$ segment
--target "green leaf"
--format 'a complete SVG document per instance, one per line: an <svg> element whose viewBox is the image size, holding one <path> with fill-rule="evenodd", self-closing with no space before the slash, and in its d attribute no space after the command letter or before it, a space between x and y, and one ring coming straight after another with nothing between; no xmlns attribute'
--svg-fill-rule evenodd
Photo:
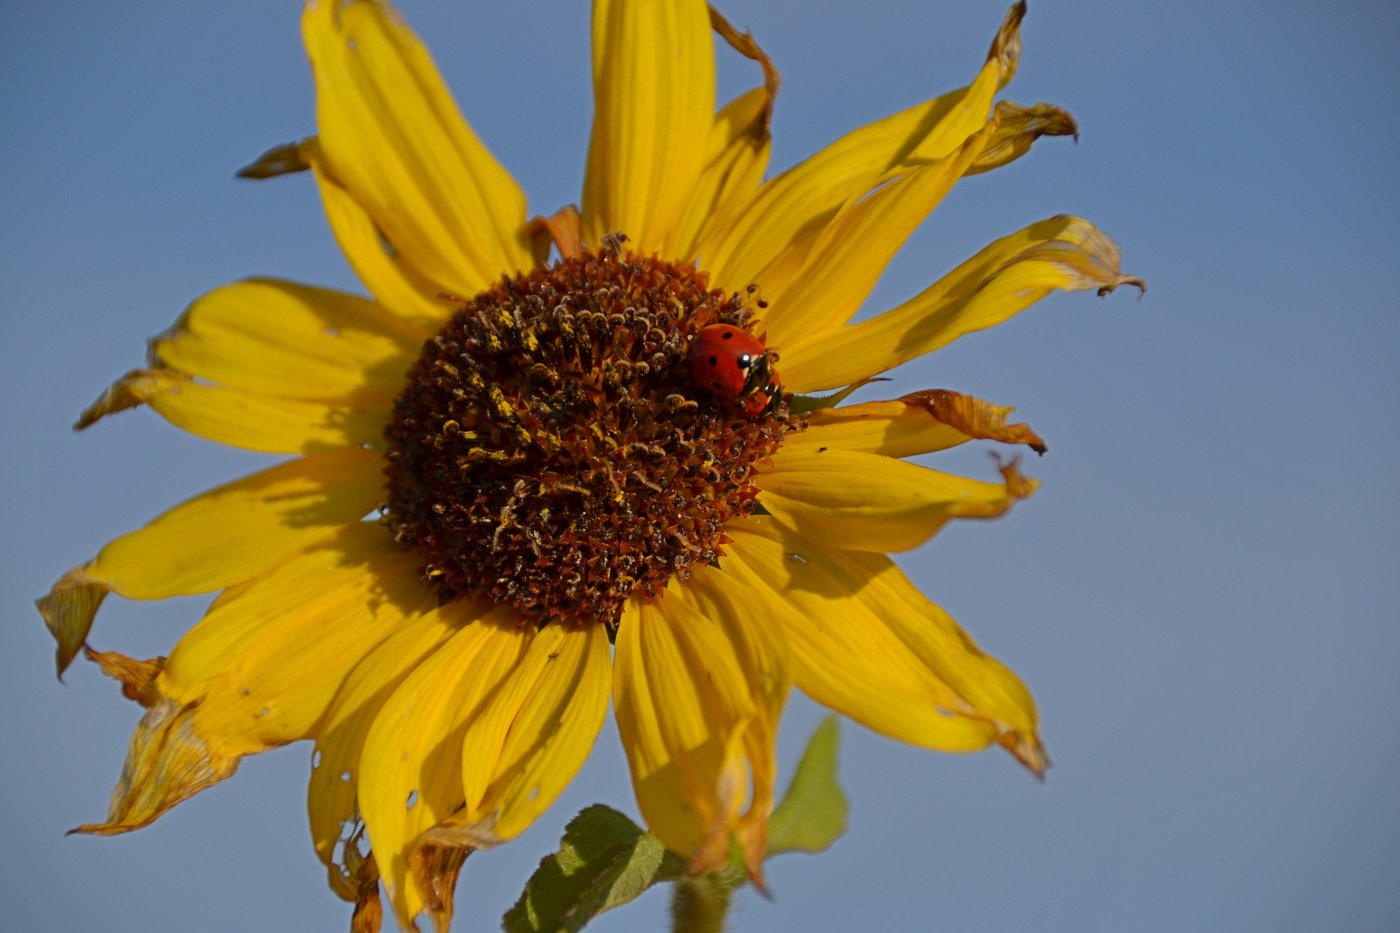
<svg viewBox="0 0 1400 933"><path fill-rule="evenodd" d="M836 717L829 717L813 734L784 797L773 813L768 828L769 855L793 851L815 853L827 849L846 829L848 802L836 778L839 737Z"/></svg>
<svg viewBox="0 0 1400 933"><path fill-rule="evenodd" d="M652 885L682 877L685 867L683 860L667 850L660 840L644 832L626 816L604 805L596 804L582 810L567 826L559 851L541 861L517 903L502 919L507 933L537 933L580 930L597 915L635 899Z"/></svg>

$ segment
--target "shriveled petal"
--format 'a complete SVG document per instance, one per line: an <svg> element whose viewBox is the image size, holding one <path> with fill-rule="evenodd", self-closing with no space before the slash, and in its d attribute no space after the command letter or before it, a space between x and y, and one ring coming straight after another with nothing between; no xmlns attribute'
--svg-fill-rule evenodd
<svg viewBox="0 0 1400 933"><path fill-rule="evenodd" d="M795 658L797 686L814 699L894 739L951 752L974 751L998 742L1037 775L1048 765L1037 731L1038 715L1032 698L1017 676L997 660L982 652L946 613L926 599L888 558L879 554L828 550L769 521L755 519L734 525L732 553L722 562L722 571L757 589L768 587L778 595L762 602L786 633Z"/></svg>
<svg viewBox="0 0 1400 933"><path fill-rule="evenodd" d="M1003 466L1004 482L990 483L939 472L899 459L859 451L786 446L772 457L773 466L758 476L762 504L775 519L805 537L857 551L894 552L918 547L952 518L989 518L1001 515L1019 499L1031 494L1038 484L1022 476L1014 463Z"/></svg>
<svg viewBox="0 0 1400 933"><path fill-rule="evenodd" d="M233 774L243 756L309 736L353 665L409 617L428 608L431 596L417 581L412 563L382 527L366 526L344 535L336 542L215 603L200 624L182 639L150 684L135 680L148 711L136 730L105 822L81 827L77 831L107 835L146 826L172 806Z"/></svg>
<svg viewBox="0 0 1400 933"><path fill-rule="evenodd" d="M35 604L56 643L55 659L57 672L60 679L86 641L96 614L110 589L105 585L92 583L85 575L85 567L81 566L71 570L57 581L46 595L36 600Z"/></svg>
<svg viewBox="0 0 1400 933"><path fill-rule="evenodd" d="M228 388L291 399L393 398L401 391L404 375L430 333L386 312L374 303L346 293L262 278L216 288L193 303L170 330L151 342L151 365L172 369Z"/></svg>
<svg viewBox="0 0 1400 933"><path fill-rule="evenodd" d="M497 607L465 626L410 673L385 702L365 738L360 766L359 805L388 896L400 925L410 929L413 919L438 897L420 888L410 869L410 858L422 833L446 819L463 804L461 753L464 731L517 666L534 633L516 626L512 612Z"/></svg>
<svg viewBox="0 0 1400 933"><path fill-rule="evenodd" d="M789 283L764 281L763 292L770 304L761 321L769 345L780 349L796 340L811 340L816 335L838 329L850 319L868 295L897 251L976 160L996 128L991 122L948 155L930 163L895 172L881 179L875 191L847 202L804 250L805 256L798 275Z"/></svg>
<svg viewBox="0 0 1400 933"><path fill-rule="evenodd" d="M284 398L202 383L187 374L164 368L131 370L106 390L96 402L81 414L74 428L85 429L108 415L146 404L175 426L197 436L228 445L267 453L307 453L382 443L382 432L393 405L390 397L362 397L344 401L326 402Z"/></svg>
<svg viewBox="0 0 1400 933"><path fill-rule="evenodd" d="M1102 296L1127 283L1145 289L1143 281L1120 273L1118 245L1087 221L1063 214L1037 223L993 243L914 298L870 320L823 333L810 340L799 338L782 348L782 373L786 387L798 393L839 387L873 376L946 345L962 335L999 324L1057 289L1070 290L1097 289Z"/></svg>
<svg viewBox="0 0 1400 933"><path fill-rule="evenodd" d="M698 569L686 585L674 588L679 596L694 605L704 616L719 621L754 694L756 714L744 735L752 788L750 806L739 819L736 834L749 874L761 888L763 884L761 867L767 846L767 821L773 810L777 772L776 741L779 723L793 680L793 662L786 638L772 626L766 603L773 595L772 590L760 591L706 567Z"/></svg>
<svg viewBox="0 0 1400 933"><path fill-rule="evenodd" d="M357 794L362 780L360 771L365 739L381 708L406 677L460 629L475 620L489 608L483 604L459 601L431 610L406 623L368 654L350 673L319 728L308 791L308 812L316 852L328 870L331 886L341 896L352 900L357 894L355 871L358 866L355 834L364 828L358 821Z"/></svg>
<svg viewBox="0 0 1400 933"><path fill-rule="evenodd" d="M786 439L784 449L804 449L815 452L831 449L865 452L903 458L950 448L974 439L987 439L1012 444L1024 444L1041 454L1047 449L1042 439L1025 423L1006 423L1013 407L995 405L968 395L942 389L916 391L895 400L869 402L818 410L809 414L809 429Z"/></svg>
<svg viewBox="0 0 1400 933"><path fill-rule="evenodd" d="M649 827L670 849L688 857L693 873L713 870L724 865L748 797L749 734L764 715L762 693L772 684L752 681L745 662L769 655L758 646L736 645L731 636L749 634L751 626L728 627L696 610L684 600L668 596L657 602L630 602L619 625L613 679L614 710L641 812ZM768 767L760 760L758 772Z"/></svg>
<svg viewBox="0 0 1400 933"><path fill-rule="evenodd" d="M746 211L704 249L703 264L720 287L740 290L755 282L767 289L781 289L796 276L815 237L845 203L872 190L883 176L902 164L932 161L948 156L986 123L996 93L1014 74L1020 51L1019 26L1025 7L1020 2L1010 9L980 72L972 84L853 131L764 185Z"/></svg>
<svg viewBox="0 0 1400 933"><path fill-rule="evenodd" d="M974 163L967 171L968 175L978 174L1004 166L1026 154L1036 140L1043 136L1061 136L1070 135L1078 139L1078 125L1068 112L1054 105L1042 103L1027 107L1006 101L999 101L994 110L996 130Z"/></svg>
<svg viewBox="0 0 1400 933"><path fill-rule="evenodd" d="M428 51L388 4L374 0L322 0L307 4L302 20L303 38L316 83L319 138L328 174L362 205L394 248L404 254L414 267L445 290L471 296L502 274L527 269L531 264L525 229L525 196L463 120Z"/></svg>
<svg viewBox="0 0 1400 933"><path fill-rule="evenodd" d="M121 683L123 695L144 707L149 709L161 700L157 679L164 667L166 658L162 656L143 660L134 659L116 652L95 650L85 647L86 658L98 664L103 673Z"/></svg>
<svg viewBox="0 0 1400 933"><path fill-rule="evenodd" d="M219 603L174 647L157 683L163 695L196 706L195 729L223 752L249 754L311 736L352 669L373 649L411 619L431 609L436 597L418 580L420 559L395 545L388 531L375 523L360 523L314 552L292 561Z"/></svg>
<svg viewBox="0 0 1400 933"><path fill-rule="evenodd" d="M583 192L583 229L586 242L596 249L605 233L624 232L639 253L668 253L672 231L707 161L708 141L714 119L714 56L709 15L704 0L658 0L640 4L627 0L595 0L593 11L593 82L595 111Z"/></svg>
<svg viewBox="0 0 1400 933"><path fill-rule="evenodd" d="M81 825L70 832L99 835L112 835L147 826L172 806L229 777L236 771L240 756L223 753L200 736L192 725L197 708L161 697L145 714L134 732L120 779L113 793L107 818L103 823Z"/></svg>
<svg viewBox="0 0 1400 933"><path fill-rule="evenodd" d="M582 219L576 205L569 204L551 215L532 218L529 229L535 258L538 263L544 263L549 257L551 248L556 249L561 260L581 257L583 250Z"/></svg>

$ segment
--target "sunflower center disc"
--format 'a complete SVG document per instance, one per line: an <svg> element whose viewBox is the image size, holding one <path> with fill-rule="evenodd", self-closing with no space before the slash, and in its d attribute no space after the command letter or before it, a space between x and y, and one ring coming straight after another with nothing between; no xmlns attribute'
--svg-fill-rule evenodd
<svg viewBox="0 0 1400 933"><path fill-rule="evenodd" d="M614 625L629 596L656 597L672 576L720 557L725 522L750 514L756 505L755 464L775 452L788 432L802 428L784 400L752 418L696 385L687 365L688 342L699 329L716 322L746 327L751 315L746 295L710 290L693 266L607 251L559 261L497 284L455 312L412 367L388 428L387 520L397 540L424 556L425 578L445 601L477 595L511 606L538 624L554 619Z"/></svg>

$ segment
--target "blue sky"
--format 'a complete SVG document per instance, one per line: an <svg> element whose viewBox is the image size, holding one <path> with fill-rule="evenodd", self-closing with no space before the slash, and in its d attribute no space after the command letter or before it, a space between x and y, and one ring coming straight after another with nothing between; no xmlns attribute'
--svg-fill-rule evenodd
<svg viewBox="0 0 1400 933"><path fill-rule="evenodd" d="M874 311L903 299L994 238L1058 211L1088 216L1121 243L1125 269L1150 280L1149 296L1054 296L1007 325L966 339L896 373L898 390L945 386L1011 405L1049 441L1050 453L1027 467L1045 486L1003 521L956 525L900 563L986 647L1016 668L1036 692L1055 769L1041 786L998 752L963 758L910 749L845 723L841 775L852 800L851 830L827 855L772 862L773 904L744 893L732 921L735 931L879 928L1015 931L1380 930L1399 912L1400 809L1395 802L1400 643L1400 330L1392 290L1400 220L1396 181L1399 8L1383 3L1040 1L1029 10L1020 72L1005 97L1062 104L1081 122L1081 141L1045 140L1014 166L964 181L904 248L870 302ZM194 297L218 284L259 273L356 289L328 233L309 177L240 183L232 172L269 146L313 133L313 98L292 2L244 2L0 5L0 284L0 368L4 405L1 709L0 812L10 853L0 895L15 929L343 929L350 912L326 890L303 823L307 746L271 752L144 831L116 839L64 838L64 829L102 816L138 711L88 664L54 682L49 639L30 603L63 571L172 503L265 462L182 434L148 412L128 413L75 436L69 424ZM786 167L846 130L971 79L1006 7L1003 2L731 0L720 9L753 31L785 76L775 121L774 167ZM590 112L586 3L403 3L474 125L544 213L578 198ZM635 814L621 751L609 725L576 785L520 842L469 861L458 896L460 929L491 928L574 811L599 800ZM139 657L162 653L199 614L200 600L127 605L110 600L93 640ZM663 921L666 896L654 893L594 928L648 931ZM779 741L789 767L823 712L797 699ZM985 449L939 457L939 467L992 476ZM724 55L722 94L757 82L755 67Z"/></svg>

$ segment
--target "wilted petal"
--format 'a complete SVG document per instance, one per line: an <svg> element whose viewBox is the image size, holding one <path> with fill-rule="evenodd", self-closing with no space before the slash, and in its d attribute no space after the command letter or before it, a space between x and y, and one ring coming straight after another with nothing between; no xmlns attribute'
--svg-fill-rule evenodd
<svg viewBox="0 0 1400 933"><path fill-rule="evenodd" d="M639 807L651 831L673 851L687 855L693 872L710 871L724 865L748 798L750 730L764 717L763 704L744 666L747 659L764 655L730 640L738 633L673 597L654 602L629 603L618 628L612 700L619 731L628 758Z"/></svg>
<svg viewBox="0 0 1400 933"><path fill-rule="evenodd" d="M948 155L926 164L897 170L878 180L876 190L847 202L811 242L799 273L790 284L763 282L764 295L770 303L760 326L766 330L769 344L780 350L790 342L809 339L841 327L854 315L905 240L936 207L982 151L996 126L989 124Z"/></svg>
<svg viewBox="0 0 1400 933"><path fill-rule="evenodd" d="M1011 444L1024 444L1041 454L1047 449L1043 440L1025 423L1006 423L1013 407L996 405L965 394L943 389L932 389L911 393L898 399L821 409L809 414L809 429L788 439L784 447L819 452L825 449L859 451L903 458L950 448L974 439L985 439Z"/></svg>
<svg viewBox="0 0 1400 933"><path fill-rule="evenodd" d="M776 595L770 590L758 590L706 567L698 569L686 586L675 589L705 616L719 621L732 645L754 695L756 715L744 734L752 787L752 798L737 827L738 844L751 877L762 887L761 865L766 853L767 823L773 809L777 771L776 744L779 723L793 680L791 652L782 634L773 628L766 603Z"/></svg>
<svg viewBox="0 0 1400 933"><path fill-rule="evenodd" d="M974 83L853 131L766 184L739 218L704 247L702 263L721 287L740 290L755 282L766 288L782 289L797 275L816 236L844 204L872 190L887 173L906 162L929 162L949 155L986 124L995 94L1014 74L1020 51L1019 26L1026 7L1021 2L1011 8Z"/></svg>
<svg viewBox="0 0 1400 933"><path fill-rule="evenodd" d="M193 724L197 703L186 704L162 697L147 712L134 732L120 780L114 790L106 822L78 826L72 832L100 835L118 834L146 826L171 807L234 774L241 756L221 752L199 735Z"/></svg>
<svg viewBox="0 0 1400 933"><path fill-rule="evenodd" d="M911 300L872 319L824 333L810 340L800 339L782 348L783 378L790 391L807 392L843 386L880 373L946 345L962 335L998 325L1055 290L1096 289L1101 296L1126 283L1145 289L1142 281L1119 272L1119 249L1113 241L1084 219L1062 215L1042 221L995 242Z"/></svg>
<svg viewBox="0 0 1400 933"><path fill-rule="evenodd" d="M1038 715L1030 694L1012 671L980 650L946 613L926 599L885 555L831 550L756 518L735 527L733 552L722 564L725 571L753 587L772 587L782 598L770 603L786 633L796 662L797 685L816 700L893 738L946 751L973 751L994 743L1001 744L1037 775L1048 765L1036 731Z"/></svg>
<svg viewBox="0 0 1400 933"><path fill-rule="evenodd" d="M144 660L133 659L117 652L97 651L86 647L85 654L88 659L98 664L104 674L121 682L123 695L148 709L161 700L157 679L164 667L166 658L162 656Z"/></svg>
<svg viewBox="0 0 1400 933"><path fill-rule="evenodd" d="M82 413L74 427L82 429L109 415L146 403L172 424L195 435L232 446L270 453L305 453L380 443L391 406L391 398L382 397L334 403L283 398L200 383L190 376L167 368L132 370L107 389L97 401Z"/></svg>
<svg viewBox="0 0 1400 933"><path fill-rule="evenodd" d="M758 477L763 507L778 521L805 537L851 550L884 552L903 551L919 546L952 518L989 518L998 516L1036 489L1036 483L1023 477L1013 464L1005 466L1003 483L990 483L935 471L900 459L853 450L788 445L772 457L773 466Z"/></svg>
<svg viewBox="0 0 1400 933"><path fill-rule="evenodd" d="M1036 140L1043 136L1060 136L1071 135L1078 140L1078 127L1072 116L1066 111L1054 105L1042 103L1028 107L1001 100L994 109L996 129L974 163L967 171L968 175L978 174L1006 165L1026 154Z"/></svg>

